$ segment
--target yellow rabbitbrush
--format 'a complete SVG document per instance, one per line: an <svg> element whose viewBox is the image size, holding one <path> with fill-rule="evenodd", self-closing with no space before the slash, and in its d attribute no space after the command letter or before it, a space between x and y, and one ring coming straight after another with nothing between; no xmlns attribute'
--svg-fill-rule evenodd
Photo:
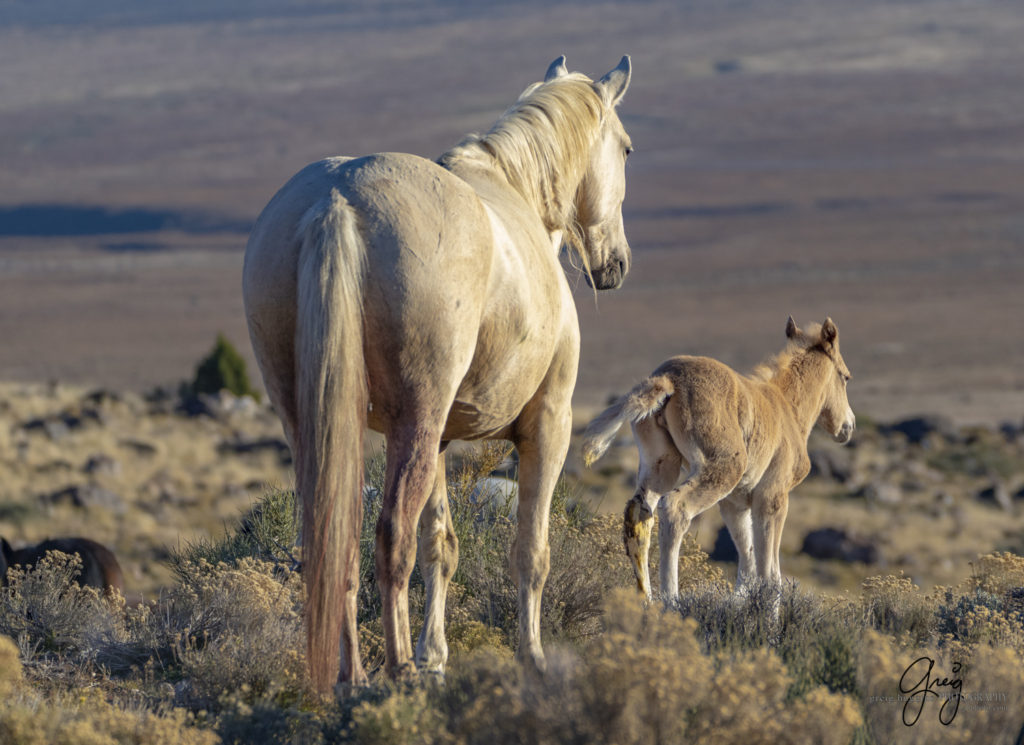
<svg viewBox="0 0 1024 745"><path fill-rule="evenodd" d="M816 422L841 444L850 441L855 420L845 392L850 373L840 353L838 331L831 318L802 332L790 317L786 326L787 348L746 377L710 358L682 356L671 358L588 425L582 450L588 465L601 456L624 421L630 421L641 456L636 493L627 505L624 517L624 541L641 591L651 596L648 562L654 509L659 509L660 582L663 598L670 601L678 596L678 564L680 545L692 519L717 503L739 553L737 589L742 589L756 579L780 584L779 547L790 491L805 479L810 469L806 440Z"/></svg>

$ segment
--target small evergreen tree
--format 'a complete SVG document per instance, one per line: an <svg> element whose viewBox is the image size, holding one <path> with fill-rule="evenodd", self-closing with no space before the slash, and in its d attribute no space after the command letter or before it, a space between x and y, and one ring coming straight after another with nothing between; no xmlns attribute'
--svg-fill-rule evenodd
<svg viewBox="0 0 1024 745"><path fill-rule="evenodd" d="M226 389L237 396L249 395L258 401L260 397L258 392L251 387L247 373L245 361L223 334L218 334L215 346L208 356L197 367L195 379L192 384L192 389L195 394L205 393L214 394Z"/></svg>

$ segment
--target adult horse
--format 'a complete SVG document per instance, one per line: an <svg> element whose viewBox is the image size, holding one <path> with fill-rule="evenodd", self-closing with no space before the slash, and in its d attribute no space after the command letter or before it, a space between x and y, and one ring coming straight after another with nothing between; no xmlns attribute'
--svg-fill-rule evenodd
<svg viewBox="0 0 1024 745"><path fill-rule="evenodd" d="M255 223L246 251L243 290L251 340L270 399L278 410L296 462L296 489L302 501L309 668L315 687L324 692L337 680L358 685L366 680L358 651L356 612L364 427L382 432L387 440L385 490L376 535L376 574L382 599L387 672L394 677L409 671L413 662L408 615L408 581L417 555L417 522L420 528L419 557L426 587L426 617L414 661L423 671L442 672L447 658L443 624L445 594L459 553L447 505L444 452L452 439L511 439L520 457L518 523L510 562L520 605L518 658L541 668L540 600L549 565L548 516L552 491L567 452L571 426L570 400L578 368L580 326L558 255L563 242L574 249L596 289L618 288L629 268L630 252L620 216L625 187L624 162L632 146L614 110L631 80L629 57L597 82L566 70L564 56L551 63L543 81L531 86L484 136L470 136L435 162L396 152L320 161L301 170L272 199Z"/></svg>
<svg viewBox="0 0 1024 745"><path fill-rule="evenodd" d="M4 538L0 537L0 585L6 585L7 568L20 566L26 569L32 567L52 551L78 556L81 562L81 566L75 577L76 582L82 587L93 587L108 593L124 591L123 573L114 553L104 546L90 539L80 537L49 539L37 544L15 550Z"/></svg>

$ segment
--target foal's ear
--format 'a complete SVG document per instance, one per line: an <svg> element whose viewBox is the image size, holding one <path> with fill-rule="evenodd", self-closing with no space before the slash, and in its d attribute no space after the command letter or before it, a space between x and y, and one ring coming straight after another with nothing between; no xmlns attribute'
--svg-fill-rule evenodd
<svg viewBox="0 0 1024 745"><path fill-rule="evenodd" d="M13 550L9 543L7 542L5 538L0 537L0 552L5 560L9 562L13 555Z"/></svg>
<svg viewBox="0 0 1024 745"><path fill-rule="evenodd" d="M826 318L822 325L821 334L821 339L823 343L830 346L835 344L838 337L838 330L831 318Z"/></svg>
<svg viewBox="0 0 1024 745"><path fill-rule="evenodd" d="M624 95L629 85L631 77L631 63L630 58L627 54L621 60L617 67L612 70L599 80L595 85L602 98L609 107L617 106Z"/></svg>
<svg viewBox="0 0 1024 745"><path fill-rule="evenodd" d="M544 79L545 83L568 74L565 55L561 55L550 64L546 72Z"/></svg>
<svg viewBox="0 0 1024 745"><path fill-rule="evenodd" d="M799 334L799 330L792 316L789 316L787 321L786 328L786 337L789 339L793 339Z"/></svg>

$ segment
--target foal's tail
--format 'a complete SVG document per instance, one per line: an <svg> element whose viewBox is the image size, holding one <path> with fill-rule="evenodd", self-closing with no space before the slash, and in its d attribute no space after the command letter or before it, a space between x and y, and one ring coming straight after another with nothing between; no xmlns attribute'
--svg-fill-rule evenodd
<svg viewBox="0 0 1024 745"><path fill-rule="evenodd" d="M646 378L629 392L596 417L587 427L584 433L583 454L586 465L590 465L604 454L616 433L625 421L633 423L644 419L659 410L674 391L674 385L667 375L659 375Z"/></svg>
<svg viewBox="0 0 1024 745"><path fill-rule="evenodd" d="M345 617L346 590L355 590L358 582L359 540L362 519L363 439L368 397L363 347L363 307L364 247L356 226L355 214L343 196L333 189L330 198L309 209L300 226L301 244L298 267L296 335L296 486L303 505L303 571L306 587L307 660L313 684L319 692L330 692L338 676L340 655L339 640ZM348 661L349 671L361 670L357 646L347 651L356 658Z"/></svg>

